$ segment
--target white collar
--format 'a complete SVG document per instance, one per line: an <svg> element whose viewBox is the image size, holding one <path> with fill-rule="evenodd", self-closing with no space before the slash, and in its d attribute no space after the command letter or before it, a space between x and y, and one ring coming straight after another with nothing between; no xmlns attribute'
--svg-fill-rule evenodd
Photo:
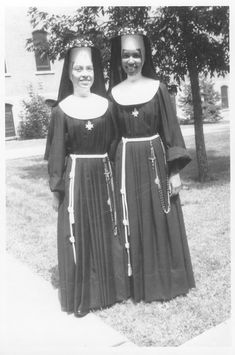
<svg viewBox="0 0 235 355"><path fill-rule="evenodd" d="M112 95L114 99L118 104L125 105L135 105L144 103L150 101L155 95L158 90L160 82L157 80L146 78L145 77L144 81L140 81L139 83L128 83L125 79L125 81L120 83L114 87L111 91Z"/></svg>
<svg viewBox="0 0 235 355"><path fill-rule="evenodd" d="M92 93L89 97L85 98L79 97L72 95L71 95L67 97L59 103L59 105L63 112L67 115L74 118L79 119L93 119L101 116L107 111L108 105L108 100L98 95Z"/></svg>

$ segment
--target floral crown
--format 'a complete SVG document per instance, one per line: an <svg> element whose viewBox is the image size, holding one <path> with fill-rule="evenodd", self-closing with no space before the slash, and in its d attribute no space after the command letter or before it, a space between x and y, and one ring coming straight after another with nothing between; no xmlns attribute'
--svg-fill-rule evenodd
<svg viewBox="0 0 235 355"><path fill-rule="evenodd" d="M147 33L147 31L143 28L139 26L135 27L131 26L133 27L125 27L122 29L121 29L117 32L117 36L132 35L140 35L145 36Z"/></svg>
<svg viewBox="0 0 235 355"><path fill-rule="evenodd" d="M79 39L73 39L68 42L65 46L66 51L67 51L72 48L77 47L79 48L84 47L94 47L94 43L89 39L81 38Z"/></svg>

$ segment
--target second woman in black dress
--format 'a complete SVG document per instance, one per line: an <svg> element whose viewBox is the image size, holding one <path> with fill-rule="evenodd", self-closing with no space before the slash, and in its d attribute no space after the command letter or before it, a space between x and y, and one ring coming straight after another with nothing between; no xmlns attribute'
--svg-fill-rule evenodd
<svg viewBox="0 0 235 355"><path fill-rule="evenodd" d="M195 286L179 194L181 184L179 172L191 159L186 149L177 119L166 86L157 80L153 65L150 44L148 39L142 31L126 29L112 40L111 55L110 91L115 108L115 112L121 140L118 146L116 157L116 167L117 197L119 216L119 228L122 233L126 249L126 275L128 275L132 298L136 301L168 300L176 296L187 293L190 288Z"/></svg>

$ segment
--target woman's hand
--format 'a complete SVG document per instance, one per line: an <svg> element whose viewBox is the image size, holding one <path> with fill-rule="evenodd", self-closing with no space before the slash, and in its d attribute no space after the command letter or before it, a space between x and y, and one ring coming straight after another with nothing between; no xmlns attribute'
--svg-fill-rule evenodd
<svg viewBox="0 0 235 355"><path fill-rule="evenodd" d="M169 179L170 191L171 196L173 196L177 195L180 191L182 186L181 181L181 179L179 173L175 174L172 174Z"/></svg>
<svg viewBox="0 0 235 355"><path fill-rule="evenodd" d="M57 213L59 207L60 197L59 192L53 192L52 207Z"/></svg>

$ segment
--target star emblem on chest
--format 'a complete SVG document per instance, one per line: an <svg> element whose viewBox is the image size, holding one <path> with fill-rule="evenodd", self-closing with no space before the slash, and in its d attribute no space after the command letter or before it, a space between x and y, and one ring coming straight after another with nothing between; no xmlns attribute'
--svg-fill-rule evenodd
<svg viewBox="0 0 235 355"><path fill-rule="evenodd" d="M94 126L92 122L89 120L85 126L88 131L91 131L92 130Z"/></svg>
<svg viewBox="0 0 235 355"><path fill-rule="evenodd" d="M139 112L135 107L134 109L131 113L135 118L138 117L139 113Z"/></svg>

